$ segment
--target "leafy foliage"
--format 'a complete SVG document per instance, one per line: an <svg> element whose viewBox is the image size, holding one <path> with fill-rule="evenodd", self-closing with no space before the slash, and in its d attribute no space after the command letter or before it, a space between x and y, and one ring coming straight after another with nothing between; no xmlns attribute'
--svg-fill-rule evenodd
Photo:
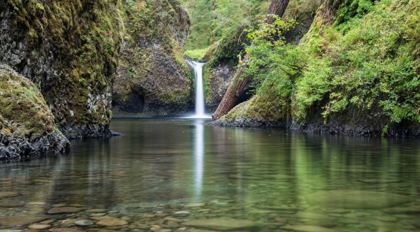
<svg viewBox="0 0 420 232"><path fill-rule="evenodd" d="M291 80L295 79L296 73L300 68L298 64L292 64L288 62L294 57L291 45L285 46L286 42L284 35L285 33L294 28L297 22L293 20L283 20L279 17L275 15L266 16L276 19L272 24L265 23L266 18L260 20L257 29L253 31L248 30L248 37L251 41L253 43L245 48L246 52L249 56L242 65L247 68L246 70L246 74L254 77L255 84L258 88L266 78L273 79L277 78L279 73L283 73L282 78L287 78L282 80L282 88L290 88ZM288 94L292 91L284 91L283 94ZM260 70L263 68L269 71L266 72ZM239 61L240 65L243 61Z"/></svg>
<svg viewBox="0 0 420 232"><path fill-rule="evenodd" d="M359 18L366 14L368 12L372 10L374 5L375 0L330 0L331 4L337 9L336 25L338 25L349 21L354 18Z"/></svg>
<svg viewBox="0 0 420 232"><path fill-rule="evenodd" d="M385 0L379 1L375 4L360 4L365 1L346 1L339 2L337 21L333 26L327 26L314 23L312 28L297 47L286 46L281 39L273 41L270 35L271 29L262 24L252 35L254 46L247 48L251 55L247 72L257 80L264 80L257 90L257 96L249 103L248 112L255 112L254 108L263 108L272 109L268 105L283 102L278 111L288 111L292 119L304 123L308 121L314 109L322 109L322 114L326 120L334 114L344 113L351 108L385 120L384 125L406 121L415 121L420 122L420 71L419 66L420 46L418 33L420 29L420 19L419 14L420 2L416 0ZM271 95L272 102L259 101L259 95ZM346 28L341 25L345 20Z"/></svg>
<svg viewBox="0 0 420 232"><path fill-rule="evenodd" d="M268 0L183 0L183 6L189 10L192 25L186 48L189 50L200 49L206 48L220 40L232 34L235 34L238 28L251 26L257 16L263 14L266 10L270 1Z"/></svg>

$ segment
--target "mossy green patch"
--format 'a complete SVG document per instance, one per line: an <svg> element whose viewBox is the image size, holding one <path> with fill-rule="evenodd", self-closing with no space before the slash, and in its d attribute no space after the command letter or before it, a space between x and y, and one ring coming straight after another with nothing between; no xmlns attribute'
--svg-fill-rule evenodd
<svg viewBox="0 0 420 232"><path fill-rule="evenodd" d="M188 50L184 52L184 56L189 59L202 61L203 60L204 60L206 55L208 52L210 48L211 47L209 47L202 49Z"/></svg>
<svg viewBox="0 0 420 232"><path fill-rule="evenodd" d="M122 24L120 14L120 1L112 0L95 1L83 0L46 1L34 0L23 1L19 0L7 0L3 5L5 19L10 19L12 30L3 32L15 41L22 41L22 49L21 53L26 57L19 57L23 61L16 69L38 84L48 103L52 108L57 122L63 126L79 126L85 124L109 125L110 119L108 113L111 101L111 87L118 63L118 59L121 41ZM0 55L0 59L8 60L7 54L15 51L7 51Z"/></svg>
<svg viewBox="0 0 420 232"><path fill-rule="evenodd" d="M113 87L113 97L115 105L121 106L137 104L142 104L138 102L131 103L133 95L144 98L144 104L147 105L153 104L162 106L179 105L189 105L191 101L191 90L193 79L190 74L192 70L185 61L182 52L186 37L190 26L187 13L182 9L177 1L127 1L122 5L125 27L124 42L124 46L118 69L118 76Z"/></svg>
<svg viewBox="0 0 420 232"><path fill-rule="evenodd" d="M55 127L54 118L43 97L36 85L25 78L15 76L11 74L0 74L0 106L1 124L6 120L11 121L20 125L19 127L5 128L1 127L1 133L10 133L17 134L20 136L40 136L49 134L53 132Z"/></svg>

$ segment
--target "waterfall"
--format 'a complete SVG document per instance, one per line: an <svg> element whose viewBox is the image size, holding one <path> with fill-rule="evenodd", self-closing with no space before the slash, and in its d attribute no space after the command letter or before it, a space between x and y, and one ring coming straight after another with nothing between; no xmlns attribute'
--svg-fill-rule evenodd
<svg viewBox="0 0 420 232"><path fill-rule="evenodd" d="M194 70L195 71L196 89L195 115L192 116L192 118L210 118L210 116L205 114L205 100L204 93L203 72L203 67L206 63L195 62L197 61L191 61L187 60L187 61Z"/></svg>

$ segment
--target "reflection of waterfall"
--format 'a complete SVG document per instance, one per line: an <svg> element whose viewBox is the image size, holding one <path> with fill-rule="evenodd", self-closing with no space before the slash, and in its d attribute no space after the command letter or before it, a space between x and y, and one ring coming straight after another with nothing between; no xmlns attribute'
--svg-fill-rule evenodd
<svg viewBox="0 0 420 232"><path fill-rule="evenodd" d="M194 70L195 71L196 87L196 97L195 110L195 114L192 118L207 118L211 117L207 115L205 113L205 103L204 92L203 75L203 71L202 69L205 63L202 63L194 61L190 61L186 60Z"/></svg>
<svg viewBox="0 0 420 232"><path fill-rule="evenodd" d="M194 158L195 162L194 163L195 167L194 171L195 175L194 181L195 191L195 195L196 199L200 197L202 189L202 184L204 168L203 164L204 160L204 124L203 126L204 121L199 120L195 122L195 131L194 152Z"/></svg>

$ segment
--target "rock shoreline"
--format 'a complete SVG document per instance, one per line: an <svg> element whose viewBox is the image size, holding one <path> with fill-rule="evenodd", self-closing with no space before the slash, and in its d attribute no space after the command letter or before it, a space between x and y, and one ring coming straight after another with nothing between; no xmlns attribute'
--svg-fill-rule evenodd
<svg viewBox="0 0 420 232"><path fill-rule="evenodd" d="M390 126L385 136L383 135L383 131L372 124L365 124L351 125L332 123L314 122L304 125L292 120L265 121L261 120L244 118L228 119L222 119L207 123L212 126L231 127L254 128L275 128L300 132L325 135L339 135L359 137L378 137L401 138L420 138L420 125L407 125L401 124Z"/></svg>

